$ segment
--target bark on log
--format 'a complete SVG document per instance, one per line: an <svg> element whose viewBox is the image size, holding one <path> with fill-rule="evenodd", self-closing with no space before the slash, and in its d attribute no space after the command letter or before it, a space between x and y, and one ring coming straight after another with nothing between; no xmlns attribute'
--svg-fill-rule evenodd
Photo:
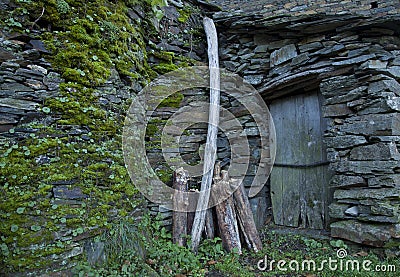
<svg viewBox="0 0 400 277"><path fill-rule="evenodd" d="M187 215L187 230L188 234L191 234L193 224L194 220L195 212L188 212ZM193 193L197 190L191 189L188 191Z"/></svg>
<svg viewBox="0 0 400 277"><path fill-rule="evenodd" d="M214 239L215 235L214 226L213 212L212 208L211 208L207 210L206 215L205 228L205 232L207 239Z"/></svg>
<svg viewBox="0 0 400 277"><path fill-rule="evenodd" d="M186 246L186 237L188 233L187 230L188 214L184 211L188 204L182 193L179 192L188 192L188 180L189 176L187 170L186 172L183 168L179 168L174 172L173 177L173 188L175 189L174 198L173 227L172 225L173 237L173 243L176 243L181 246Z"/></svg>
<svg viewBox="0 0 400 277"><path fill-rule="evenodd" d="M188 212L187 215L187 230L188 234L191 234L192 227L193 225L194 217L195 213L193 212Z"/></svg>
<svg viewBox="0 0 400 277"><path fill-rule="evenodd" d="M241 244L240 239L239 230L236 217L235 209L232 196L231 196L216 206L216 211L218 222L219 231L223 246L229 253L235 249L241 255ZM220 179L217 184L226 187L230 185L229 179L226 171L222 171L222 179L217 176L213 179L217 180ZM217 195L213 197L218 197Z"/></svg>
<svg viewBox="0 0 400 277"><path fill-rule="evenodd" d="M196 253L205 225L205 219L209 202L211 183L212 185L213 170L216 159L217 138L219 119L220 86L219 64L218 57L218 39L216 29L212 19L205 17L203 23L207 38L210 75L210 96L209 119L207 138L204 156L204 162L202 182L198 201L191 235L192 235L192 250Z"/></svg>
<svg viewBox="0 0 400 277"><path fill-rule="evenodd" d="M234 193L233 195L239 224L243 234L247 247L252 250L256 252L262 249L262 243L257 230L253 215L248 198L246 195L243 182Z"/></svg>

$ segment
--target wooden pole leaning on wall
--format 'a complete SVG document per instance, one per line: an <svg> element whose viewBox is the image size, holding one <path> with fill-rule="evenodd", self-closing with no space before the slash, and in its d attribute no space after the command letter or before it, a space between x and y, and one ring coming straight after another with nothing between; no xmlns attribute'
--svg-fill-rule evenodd
<svg viewBox="0 0 400 277"><path fill-rule="evenodd" d="M201 239L202 234L204 230L206 220L206 216L208 207L213 174L214 165L217 155L217 139L219 120L220 96L220 78L218 52L218 41L217 32L213 20L207 17L203 17L203 23L206 34L208 46L209 67L210 73L210 95L209 118L207 137L204 155L203 177L202 177L200 193L198 200L193 224L191 232L192 238L192 248L193 252L197 253L197 249Z"/></svg>
<svg viewBox="0 0 400 277"><path fill-rule="evenodd" d="M188 232L187 228L188 222L188 213L185 211L188 206L188 201L181 192L188 192L188 185L189 175L187 171L182 168L180 168L173 172L173 187L175 190L173 202L174 207L172 232L173 234L173 242L181 246L186 246L186 239Z"/></svg>

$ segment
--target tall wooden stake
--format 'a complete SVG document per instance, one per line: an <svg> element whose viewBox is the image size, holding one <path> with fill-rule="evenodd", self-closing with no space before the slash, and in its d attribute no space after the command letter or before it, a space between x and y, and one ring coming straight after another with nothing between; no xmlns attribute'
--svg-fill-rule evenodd
<svg viewBox="0 0 400 277"><path fill-rule="evenodd" d="M220 86L219 64L218 57L218 39L216 29L213 20L207 17L202 20L207 37L209 65L210 73L210 96L209 119L207 138L204 156L204 162L203 175L201 184L201 188L192 229L192 250L196 253L205 224L205 218L209 201L211 185L212 184L213 170L216 159L217 138L219 119Z"/></svg>

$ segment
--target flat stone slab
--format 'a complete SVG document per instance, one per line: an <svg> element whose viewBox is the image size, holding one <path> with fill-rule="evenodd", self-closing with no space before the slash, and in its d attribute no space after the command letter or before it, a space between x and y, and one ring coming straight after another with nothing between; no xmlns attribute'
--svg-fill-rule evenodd
<svg viewBox="0 0 400 277"><path fill-rule="evenodd" d="M368 179L368 186L371 187L400 187L400 174L392 174L394 175L389 175L376 177Z"/></svg>
<svg viewBox="0 0 400 277"><path fill-rule="evenodd" d="M380 161L387 160L400 160L400 155L397 148L395 143L376 143L376 144L361 146L356 147L351 150L350 155L350 160L382 160Z"/></svg>
<svg viewBox="0 0 400 277"><path fill-rule="evenodd" d="M372 174L379 175L390 174L394 174L396 169L400 167L399 161L341 161L336 164L334 168L338 172L342 173L347 174L351 172L358 174Z"/></svg>
<svg viewBox="0 0 400 277"><path fill-rule="evenodd" d="M0 106L7 107L15 109L19 109L23 110L32 111L36 110L36 108L39 104L35 102L24 100L9 98L4 98L0 99Z"/></svg>
<svg viewBox="0 0 400 277"><path fill-rule="evenodd" d="M68 199L82 199L87 198L89 197L85 194L83 194L81 189L77 187L73 188L68 188L68 186L57 186L53 188L53 193L55 198Z"/></svg>
<svg viewBox="0 0 400 277"><path fill-rule="evenodd" d="M350 187L355 187L366 186L367 183L365 179L360 176L339 175L336 175L331 179L330 184L330 186L337 188Z"/></svg>
<svg viewBox="0 0 400 277"><path fill-rule="evenodd" d="M325 139L328 146L329 147L331 147L339 149L343 149L360 145L368 143L364 136L346 135L347 136L342 136L330 137Z"/></svg>
<svg viewBox="0 0 400 277"><path fill-rule="evenodd" d="M391 113L387 114L373 114L354 117L348 119L342 126L338 127L341 132L345 132L349 134L375 135L400 135L400 113Z"/></svg>
<svg viewBox="0 0 400 277"><path fill-rule="evenodd" d="M398 238L400 234L400 224L395 225L391 224L372 224L359 222L355 220L347 220L336 222L331 224L331 233L332 237L337 237L349 240L355 242L378 247L382 247L393 238Z"/></svg>
<svg viewBox="0 0 400 277"><path fill-rule="evenodd" d="M293 44L289 44L291 45L287 45L271 53L270 61L272 66L278 65L295 57L298 55L297 52L296 46Z"/></svg>
<svg viewBox="0 0 400 277"><path fill-rule="evenodd" d="M385 199L389 199L396 198L400 197L400 191L396 188L383 188L375 189L371 188L365 189L366 188L355 189L355 188L351 190L336 190L334 193L334 198L337 199L379 199L377 200Z"/></svg>

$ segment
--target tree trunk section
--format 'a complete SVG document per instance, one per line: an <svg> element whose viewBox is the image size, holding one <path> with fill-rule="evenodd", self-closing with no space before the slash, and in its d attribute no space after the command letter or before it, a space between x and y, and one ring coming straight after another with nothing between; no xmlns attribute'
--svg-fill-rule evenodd
<svg viewBox="0 0 400 277"><path fill-rule="evenodd" d="M183 168L179 168L174 172L173 177L173 188L175 189L174 198L173 227L172 225L173 235L173 242L181 246L185 246L186 242L188 219L188 215L186 211L185 211L188 205L188 201L184 197L184 195L180 192L188 192L188 180L189 176L187 170L186 172Z"/></svg>
<svg viewBox="0 0 400 277"><path fill-rule="evenodd" d="M247 247L252 250L256 252L262 249L262 243L257 230L253 215L248 198L246 195L244 187L243 182L233 194L235 207L237 212L239 224L241 228Z"/></svg>
<svg viewBox="0 0 400 277"><path fill-rule="evenodd" d="M187 215L187 230L188 234L191 234L193 224L194 220L195 212L188 212ZM194 193L195 191L194 189L190 189L189 192L190 194L190 192Z"/></svg>
<svg viewBox="0 0 400 277"><path fill-rule="evenodd" d="M232 195L224 201L216 205L216 211L217 217L220 236L222 240L223 247L229 252L233 251L235 248L241 255L241 245L239 232L233 200ZM222 187L226 187L230 186L229 178L226 171L222 171L222 178L217 176L213 179L217 181L215 185L219 185ZM217 169L214 171L218 172L221 170ZM218 197L218 195L213 195L213 197Z"/></svg>
<svg viewBox="0 0 400 277"><path fill-rule="evenodd" d="M207 239L214 239L215 235L214 227L213 212L211 207L210 209L208 209L206 213L205 230L206 235Z"/></svg>
<svg viewBox="0 0 400 277"><path fill-rule="evenodd" d="M196 253L205 225L205 219L209 202L211 183L212 185L213 170L216 159L217 138L219 119L220 86L219 64L218 57L218 39L216 29L212 19L206 17L202 20L207 38L210 75L210 96L209 119L208 130L205 150L204 155L204 162L202 182L194 220L192 230L192 250Z"/></svg>

